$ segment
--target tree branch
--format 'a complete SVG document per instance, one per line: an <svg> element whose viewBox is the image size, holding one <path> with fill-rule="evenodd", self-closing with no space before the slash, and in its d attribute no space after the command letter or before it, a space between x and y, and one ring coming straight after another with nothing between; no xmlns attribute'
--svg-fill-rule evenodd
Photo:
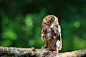
<svg viewBox="0 0 86 57"><path fill-rule="evenodd" d="M69 52L61 53L57 53L49 51L49 49L34 49L33 47L31 48L23 48L9 47L0 47L0 56L4 57L2 56L10 57L8 56L15 57L73 57L86 56L86 49L80 50Z"/></svg>

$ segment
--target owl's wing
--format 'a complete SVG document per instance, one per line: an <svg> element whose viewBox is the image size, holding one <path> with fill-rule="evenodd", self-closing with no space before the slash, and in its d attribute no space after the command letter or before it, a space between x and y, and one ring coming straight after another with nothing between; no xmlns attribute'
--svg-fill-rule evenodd
<svg viewBox="0 0 86 57"><path fill-rule="evenodd" d="M41 27L41 38L44 42L43 36L44 36L42 29L43 29L43 24Z"/></svg>
<svg viewBox="0 0 86 57"><path fill-rule="evenodd" d="M42 31L43 26L42 24L41 29Z"/></svg>
<svg viewBox="0 0 86 57"><path fill-rule="evenodd" d="M46 26L47 25L43 22L41 27L41 31L45 25Z"/></svg>
<svg viewBox="0 0 86 57"><path fill-rule="evenodd" d="M61 28L58 24L58 34L59 32L58 37L56 44L56 45L60 51L62 47L62 43L61 34Z"/></svg>
<svg viewBox="0 0 86 57"><path fill-rule="evenodd" d="M45 35L46 31L46 25L42 23L41 30L41 38L45 43L46 41Z"/></svg>

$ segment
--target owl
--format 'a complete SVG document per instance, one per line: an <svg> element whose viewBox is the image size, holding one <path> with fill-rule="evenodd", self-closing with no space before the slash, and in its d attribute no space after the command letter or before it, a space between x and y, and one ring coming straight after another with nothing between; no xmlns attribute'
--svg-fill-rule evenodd
<svg viewBox="0 0 86 57"><path fill-rule="evenodd" d="M45 46L44 44L43 48L49 48L51 52L52 51L56 51L58 53L59 50L61 50L62 46L61 31L61 28L59 24L58 19L56 16L52 15L47 15L49 16L44 17L41 28L41 39L45 42Z"/></svg>

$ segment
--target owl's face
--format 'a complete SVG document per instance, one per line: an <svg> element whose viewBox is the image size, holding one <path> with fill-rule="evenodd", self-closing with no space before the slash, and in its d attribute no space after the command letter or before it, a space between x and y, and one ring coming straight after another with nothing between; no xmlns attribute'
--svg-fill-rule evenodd
<svg viewBox="0 0 86 57"><path fill-rule="evenodd" d="M54 22L56 21L58 24L58 18L56 16L52 15L47 15L49 16L44 17L43 22L47 23L49 25Z"/></svg>

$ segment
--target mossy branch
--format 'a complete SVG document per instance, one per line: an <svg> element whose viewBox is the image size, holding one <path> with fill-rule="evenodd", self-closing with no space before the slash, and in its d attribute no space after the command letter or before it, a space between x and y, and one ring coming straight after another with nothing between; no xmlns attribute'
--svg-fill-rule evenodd
<svg viewBox="0 0 86 57"><path fill-rule="evenodd" d="M31 48L23 48L9 47L1 47L0 45L0 57L2 56L2 57L6 56L7 57L77 57L82 56L80 57L85 56L86 56L86 49L74 51L70 52L58 53L52 52L47 49L34 49L33 47Z"/></svg>

